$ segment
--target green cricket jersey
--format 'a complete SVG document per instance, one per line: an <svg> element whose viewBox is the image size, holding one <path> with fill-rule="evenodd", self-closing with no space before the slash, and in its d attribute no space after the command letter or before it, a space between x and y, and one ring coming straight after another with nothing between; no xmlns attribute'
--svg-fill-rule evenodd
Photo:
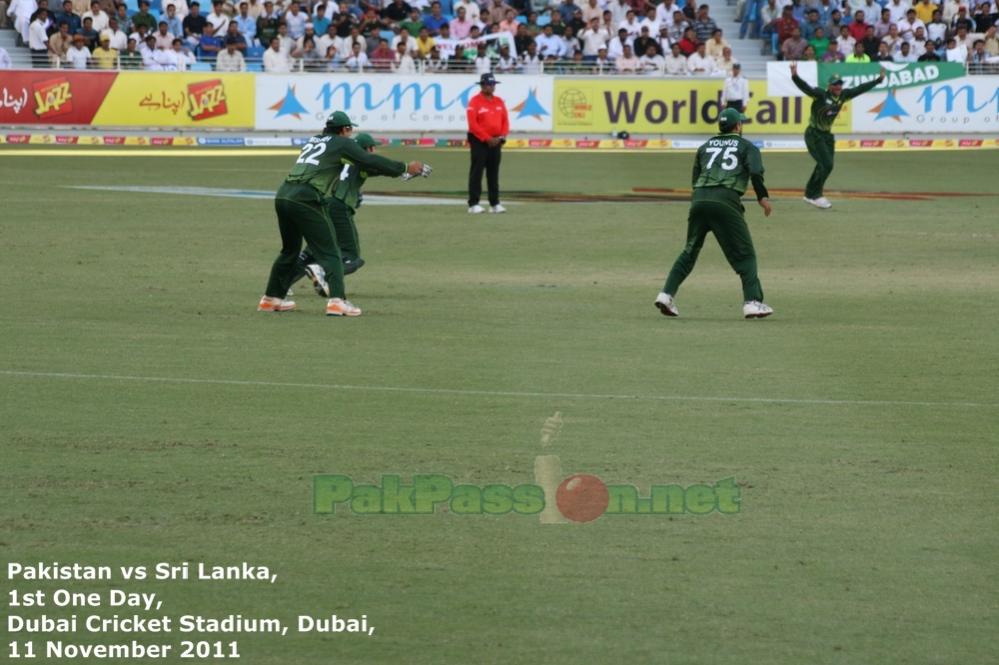
<svg viewBox="0 0 999 665"><path fill-rule="evenodd" d="M760 151L754 144L735 133L722 133L701 145L696 154L692 177L693 194L692 198L694 202L707 200L724 201L736 204L741 210L741 196L747 190L747 185L751 180L758 200L769 196L763 181L764 168Z"/></svg>
<svg viewBox="0 0 999 665"><path fill-rule="evenodd" d="M352 138L324 134L312 137L302 150L294 166L287 177L285 182L308 184L324 196L337 198L351 208L356 208L363 180L360 176L361 168L365 171L364 177L371 175L399 176L406 172L406 164L365 151Z"/></svg>
<svg viewBox="0 0 999 665"><path fill-rule="evenodd" d="M840 96L835 96L825 89L812 87L796 74L792 76L792 80L799 89L813 100L810 111L809 127L825 132L830 132L833 124L846 102L872 89L879 83L878 78L855 87L843 90Z"/></svg>

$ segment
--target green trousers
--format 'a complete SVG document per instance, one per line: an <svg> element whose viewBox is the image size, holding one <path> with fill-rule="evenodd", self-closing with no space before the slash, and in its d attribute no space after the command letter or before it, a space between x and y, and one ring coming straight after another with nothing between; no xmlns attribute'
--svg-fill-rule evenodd
<svg viewBox="0 0 999 665"><path fill-rule="evenodd" d="M695 201L691 206L688 219L687 243L670 270L663 291L673 296L693 269L708 233L713 233L730 265L741 278L744 301L763 301L763 294L757 273L757 264L755 251L750 233L741 210L735 208L730 204L717 201Z"/></svg>
<svg viewBox="0 0 999 665"><path fill-rule="evenodd" d="M284 183L279 189L275 198L275 206L282 243L281 250L272 267L266 290L266 296L284 298L296 276L303 240L307 242L311 253L315 259L325 270L332 297L345 299L345 289L342 259L335 230L327 208L320 193L310 186L296 183Z"/></svg>
<svg viewBox="0 0 999 665"><path fill-rule="evenodd" d="M807 127L804 135L806 146L810 155L817 162L813 172L806 185L804 194L806 198L815 199L823 196L824 185L834 167L835 138L833 134L816 129L812 127Z"/></svg>
<svg viewBox="0 0 999 665"><path fill-rule="evenodd" d="M355 211L338 199L332 198L329 205L329 212L337 237L338 246L344 259L353 260L360 258L359 239L356 224L354 218Z"/></svg>
<svg viewBox="0 0 999 665"><path fill-rule="evenodd" d="M354 211L337 198L330 198L327 208L335 233L338 247L344 261L354 261L360 258L359 240L354 217ZM305 252L301 253L292 280L293 285L306 275L305 269L307 263L311 263L313 254L308 246Z"/></svg>

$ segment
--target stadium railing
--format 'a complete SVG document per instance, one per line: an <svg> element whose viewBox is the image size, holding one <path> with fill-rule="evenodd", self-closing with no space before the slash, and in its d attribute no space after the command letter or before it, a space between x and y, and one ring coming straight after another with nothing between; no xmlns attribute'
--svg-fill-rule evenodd
<svg viewBox="0 0 999 665"><path fill-rule="evenodd" d="M666 75L662 70L647 72L641 70L620 72L613 66L600 66L590 62L558 62L540 63L535 67L518 66L512 70L503 69L493 66L492 73L498 75L521 74L563 74L609 76L623 75L628 76L645 75L675 78L689 78L685 76ZM349 69L341 65L330 67L328 63L321 62L311 66L299 58L292 62L290 73L394 73L393 69L369 65L361 69ZM415 74L480 74L472 62L452 60L442 69L430 67L424 60L417 60ZM59 63L57 67L48 62L46 67L33 67L30 51L19 49L9 53L13 69L71 69L68 63ZM970 64L966 67L969 75L999 75L999 63ZM186 70L206 72L216 71L214 61L199 59ZM262 58L245 58L247 72L264 73ZM108 71L153 71L122 67L120 58L116 67ZM719 71L712 77L719 78L725 75ZM87 71L103 71L90 66ZM706 78L697 76L693 78Z"/></svg>

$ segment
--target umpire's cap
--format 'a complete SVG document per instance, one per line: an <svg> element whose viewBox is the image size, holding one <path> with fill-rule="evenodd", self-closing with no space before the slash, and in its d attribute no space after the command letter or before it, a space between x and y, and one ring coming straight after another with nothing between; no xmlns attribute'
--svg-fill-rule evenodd
<svg viewBox="0 0 999 665"><path fill-rule="evenodd" d="M481 75L479 83L480 86L491 85L495 85L500 82L497 81L492 73L485 73Z"/></svg>
<svg viewBox="0 0 999 665"><path fill-rule="evenodd" d="M347 114L342 111L336 111L328 117L326 124L326 129L333 129L350 126L358 126L352 122Z"/></svg>
<svg viewBox="0 0 999 665"><path fill-rule="evenodd" d="M368 133L359 133L354 136L355 142L363 149L367 150L377 146L378 142Z"/></svg>
<svg viewBox="0 0 999 665"><path fill-rule="evenodd" d="M723 110L719 117L719 127L721 131L731 131L741 122L747 121L749 118L733 108L728 108Z"/></svg>

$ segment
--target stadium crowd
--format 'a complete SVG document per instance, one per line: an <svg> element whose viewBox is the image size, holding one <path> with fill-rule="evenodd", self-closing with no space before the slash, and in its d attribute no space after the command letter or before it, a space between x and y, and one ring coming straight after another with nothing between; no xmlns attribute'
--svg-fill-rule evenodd
<svg viewBox="0 0 999 665"><path fill-rule="evenodd" d="M945 0L939 4L931 0L919 0L913 5L907 0L817 0L806 3L802 0L742 0L737 13L741 22L740 37L759 35L764 41L764 49L780 59L862 63L889 61L899 63L935 61L955 62L967 65L970 74L996 70L995 65L999 63L999 39L997 35L999 9L993 0L969 0L970 5L953 0Z"/></svg>
<svg viewBox="0 0 999 665"><path fill-rule="evenodd" d="M579 0L470 0L212 0L210 9L196 0L130 0L0 0L0 20L12 23L36 67L169 70L210 67L218 71L390 71L404 73L447 71L530 73L569 71L674 76L730 76L736 63L730 45L705 5L692 0ZM985 0L971 9L952 0L939 5L927 0L911 5L905 0L849 0L739 0L740 37L763 37L765 48L781 59L859 62L936 60L967 63L971 68L999 61L996 3Z"/></svg>
<svg viewBox="0 0 999 665"><path fill-rule="evenodd" d="M657 4L644 0L556 0L483 0L353 0L212 0L210 10L196 0L141 0L136 7L112 0L0 0L0 12L13 23L35 66L104 69L183 70L208 64L218 71L392 71L402 73L457 71L505 73L535 73L559 71L685 76L689 75L730 76L735 63L730 46L705 5L696 6L695 0L664 0Z"/></svg>

